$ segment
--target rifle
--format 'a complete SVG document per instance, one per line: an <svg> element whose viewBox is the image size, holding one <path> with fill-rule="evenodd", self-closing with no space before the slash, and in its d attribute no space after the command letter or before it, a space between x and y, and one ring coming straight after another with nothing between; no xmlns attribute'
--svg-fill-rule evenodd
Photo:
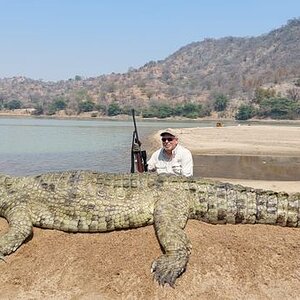
<svg viewBox="0 0 300 300"><path fill-rule="evenodd" d="M138 136L137 128L135 118L135 112L133 108L132 110L132 114L134 126L133 137L132 136L131 156L131 173L135 173L135 170L139 173L147 172L147 155L145 150L141 150L141 143Z"/></svg>

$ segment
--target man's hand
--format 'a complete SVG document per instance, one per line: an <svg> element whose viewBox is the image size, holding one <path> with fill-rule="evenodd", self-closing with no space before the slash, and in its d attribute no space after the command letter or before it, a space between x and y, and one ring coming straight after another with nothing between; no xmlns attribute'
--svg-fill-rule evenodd
<svg viewBox="0 0 300 300"><path fill-rule="evenodd" d="M140 152L141 150L139 144L135 143L134 143L132 147L132 151L135 152Z"/></svg>

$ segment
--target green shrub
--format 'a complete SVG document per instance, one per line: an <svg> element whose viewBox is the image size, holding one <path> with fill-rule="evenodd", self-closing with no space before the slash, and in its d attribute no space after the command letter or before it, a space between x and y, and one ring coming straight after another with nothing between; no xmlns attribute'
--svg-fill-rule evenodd
<svg viewBox="0 0 300 300"><path fill-rule="evenodd" d="M55 100L51 103L50 103L47 114L50 115L52 115L56 113L57 111L65 109L67 106L67 105L64 99L60 98Z"/></svg>
<svg viewBox="0 0 300 300"><path fill-rule="evenodd" d="M22 102L18 100L12 100L4 104L4 108L8 109L9 110L20 109L22 106Z"/></svg>
<svg viewBox="0 0 300 300"><path fill-rule="evenodd" d="M214 101L213 105L215 110L216 111L218 112L226 110L229 100L228 99L225 95L221 94L219 94L214 97Z"/></svg>
<svg viewBox="0 0 300 300"><path fill-rule="evenodd" d="M247 120L253 118L255 114L255 110L253 106L251 105L242 104L239 108L237 114L236 112L235 119L238 120Z"/></svg>
<svg viewBox="0 0 300 300"><path fill-rule="evenodd" d="M261 102L259 112L260 115L264 117L268 117L276 119L293 119L298 118L300 117L299 113L300 107L299 109L300 104L290 99L286 98L268 98L270 99L265 99Z"/></svg>
<svg viewBox="0 0 300 300"><path fill-rule="evenodd" d="M79 113L84 112L89 112L94 110L95 104L90 100L85 101L79 102L78 107L78 109Z"/></svg>
<svg viewBox="0 0 300 300"><path fill-rule="evenodd" d="M122 113L122 111L118 103L114 102L110 104L109 104L107 112L108 116L114 116L118 115Z"/></svg>

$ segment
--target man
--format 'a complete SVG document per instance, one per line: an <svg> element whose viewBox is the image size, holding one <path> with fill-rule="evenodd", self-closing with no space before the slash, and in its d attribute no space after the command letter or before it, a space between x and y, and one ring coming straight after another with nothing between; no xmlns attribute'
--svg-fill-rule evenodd
<svg viewBox="0 0 300 300"><path fill-rule="evenodd" d="M154 152L148 162L148 170L154 172L156 171L159 175L164 173L166 174L181 175L188 177L193 176L193 160L191 152L183 146L179 145L177 136L175 132L169 129L164 131L160 134L162 142L162 148Z"/></svg>

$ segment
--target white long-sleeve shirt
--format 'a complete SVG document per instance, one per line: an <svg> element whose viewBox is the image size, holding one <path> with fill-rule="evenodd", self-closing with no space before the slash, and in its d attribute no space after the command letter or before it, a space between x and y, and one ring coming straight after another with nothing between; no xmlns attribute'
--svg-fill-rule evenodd
<svg viewBox="0 0 300 300"><path fill-rule="evenodd" d="M182 175L188 177L193 176L193 160L191 152L187 149L181 145L177 145L172 153L172 157L170 158L166 155L165 150L162 148L154 152L148 162L148 171L155 171L159 174L167 174Z"/></svg>

